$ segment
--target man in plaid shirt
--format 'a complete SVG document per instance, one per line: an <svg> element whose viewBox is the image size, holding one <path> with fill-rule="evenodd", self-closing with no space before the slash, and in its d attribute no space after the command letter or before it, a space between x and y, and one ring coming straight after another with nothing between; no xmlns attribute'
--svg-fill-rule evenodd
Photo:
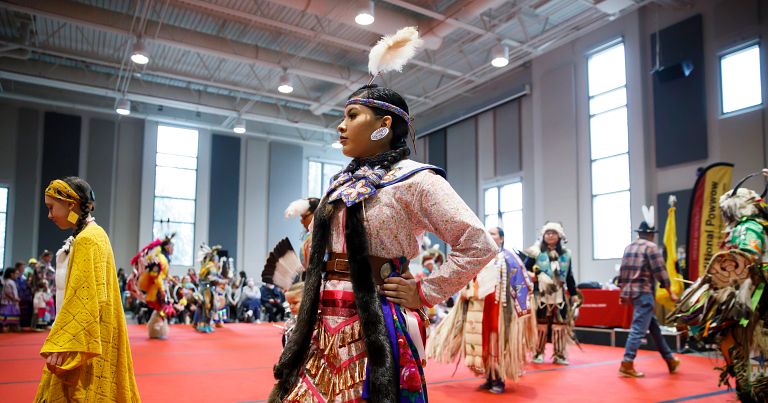
<svg viewBox="0 0 768 403"><path fill-rule="evenodd" d="M674 373L681 361L674 357L670 348L662 336L658 321L655 315L654 306L655 283L659 281L659 286L666 289L672 301L677 301L677 297L670 288L670 282L663 257L657 246L654 242L657 231L644 220L637 230L638 238L626 247L621 264L618 285L621 289L621 303L633 303L634 309L631 330L625 345L625 353L619 371L625 377L643 377L644 373L635 370L633 363L642 339L649 330L655 344L667 364L670 373Z"/></svg>

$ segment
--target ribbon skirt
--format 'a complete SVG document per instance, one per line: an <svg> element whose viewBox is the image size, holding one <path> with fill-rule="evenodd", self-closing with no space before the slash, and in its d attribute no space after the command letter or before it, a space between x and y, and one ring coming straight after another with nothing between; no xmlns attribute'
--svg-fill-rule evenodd
<svg viewBox="0 0 768 403"><path fill-rule="evenodd" d="M309 350L297 383L284 402L318 403L335 402L341 403L359 402L364 399L373 400L368 394L368 386L367 382L368 364L364 336L355 303L351 283L344 281L326 281L321 294L319 307L320 311ZM413 329L413 315L402 310L398 305L387 302L382 296L380 301L394 358L397 374L393 374L399 383L399 402L421 403L427 402L422 363L418 349L407 329ZM417 343L422 340L422 333L414 337Z"/></svg>

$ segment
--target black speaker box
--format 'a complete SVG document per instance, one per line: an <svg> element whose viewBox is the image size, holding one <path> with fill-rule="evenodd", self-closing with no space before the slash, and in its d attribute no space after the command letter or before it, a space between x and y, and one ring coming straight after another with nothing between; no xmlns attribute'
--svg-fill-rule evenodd
<svg viewBox="0 0 768 403"><path fill-rule="evenodd" d="M693 72L694 66L692 62L688 60L685 60L678 63L657 68L652 71L652 74L657 77L660 82L666 82L687 77Z"/></svg>

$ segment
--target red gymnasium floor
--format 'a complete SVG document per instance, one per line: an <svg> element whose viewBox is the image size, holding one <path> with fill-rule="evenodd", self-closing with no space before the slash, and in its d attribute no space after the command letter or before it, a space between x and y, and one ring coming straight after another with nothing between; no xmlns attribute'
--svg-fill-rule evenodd
<svg viewBox="0 0 768 403"><path fill-rule="evenodd" d="M735 401L735 394L717 386L717 372L711 369L719 363L715 358L683 356L683 361L678 374L669 375L663 362L655 352L641 351L635 365L647 374L645 379L628 379L617 376L617 368L622 356L622 348L583 345L584 350L572 349L571 366L563 367L550 364L530 365L527 373L518 384L508 384L507 393L498 396L474 390L482 382L461 366L453 377L454 365L429 364L426 369L430 402L512 402L544 401L593 402L712 402ZM172 329L168 340L148 340L144 326L130 325L129 330L137 381L143 402L265 402L272 384L271 369L281 350L279 329L268 324L231 324L208 335L194 332L191 327L176 325ZM0 400L6 403L32 401L43 364L38 354L46 333L0 334Z"/></svg>

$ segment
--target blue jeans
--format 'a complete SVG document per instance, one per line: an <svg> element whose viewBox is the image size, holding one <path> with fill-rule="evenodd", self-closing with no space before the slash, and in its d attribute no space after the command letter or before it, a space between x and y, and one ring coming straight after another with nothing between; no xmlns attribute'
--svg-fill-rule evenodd
<svg viewBox="0 0 768 403"><path fill-rule="evenodd" d="M623 361L634 361L642 339L649 330L656 346L663 358L668 359L673 358L672 351L662 336L660 327L654 311L654 295L651 293L643 293L634 297L632 301L634 307L633 318L630 333L626 342L624 358Z"/></svg>

